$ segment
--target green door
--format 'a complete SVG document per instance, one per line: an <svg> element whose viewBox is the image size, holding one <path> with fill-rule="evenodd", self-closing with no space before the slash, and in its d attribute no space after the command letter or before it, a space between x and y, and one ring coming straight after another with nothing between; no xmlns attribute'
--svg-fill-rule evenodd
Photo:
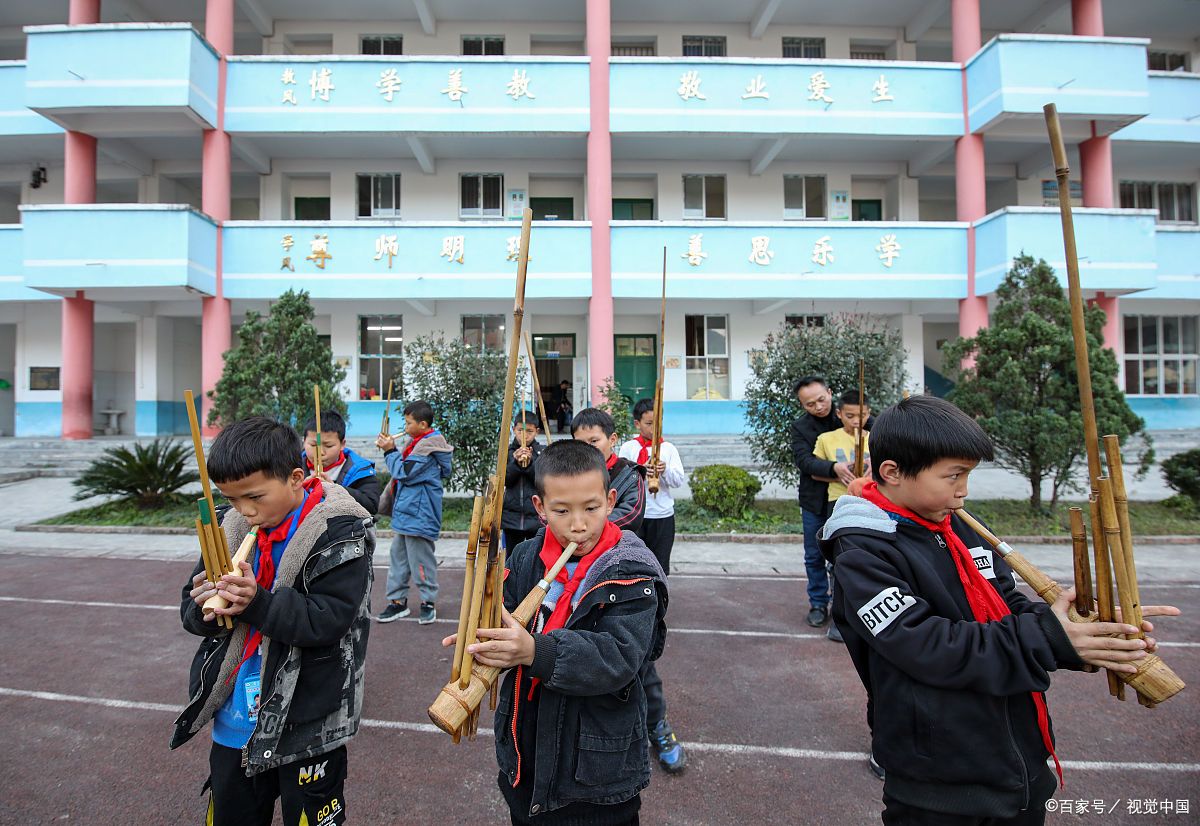
<svg viewBox="0 0 1200 826"><path fill-rule="evenodd" d="M657 373L656 335L635 335L621 334L614 336L614 346L615 360L614 366L615 380L624 395L634 404L640 399L653 397Z"/></svg>
<svg viewBox="0 0 1200 826"><path fill-rule="evenodd" d="M857 199L852 201L852 221L882 221L882 200L861 200Z"/></svg>
<svg viewBox="0 0 1200 826"><path fill-rule="evenodd" d="M530 197L530 207L534 220L574 220L573 199L569 197Z"/></svg>
<svg viewBox="0 0 1200 826"><path fill-rule="evenodd" d="M612 220L653 220L654 204L653 199L613 198L612 203Z"/></svg>

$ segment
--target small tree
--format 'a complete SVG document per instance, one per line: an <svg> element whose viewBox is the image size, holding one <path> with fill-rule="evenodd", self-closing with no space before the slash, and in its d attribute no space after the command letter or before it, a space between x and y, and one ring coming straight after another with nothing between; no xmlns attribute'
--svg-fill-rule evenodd
<svg viewBox="0 0 1200 826"><path fill-rule="evenodd" d="M613 419L619 445L633 436L632 407L629 399L621 390L611 375L604 380L599 389L604 400L595 406L608 413Z"/></svg>
<svg viewBox="0 0 1200 826"><path fill-rule="evenodd" d="M191 453L191 447L173 439L156 439L149 443L136 443L130 448L122 446L106 449L101 457L91 462L88 467L72 484L78 489L73 498L79 500L101 495L116 496L134 503L141 509L154 509L181 498L181 489L199 480L198 472L185 468Z"/></svg>
<svg viewBox="0 0 1200 826"><path fill-rule="evenodd" d="M418 337L405 345L403 359L404 397L409 402L422 399L430 403L435 412L435 425L454 448L452 485L457 489L482 492L490 475L494 474L508 361L506 352L476 350L457 337L447 338L443 332ZM527 369L523 359L518 371L513 403L519 410Z"/></svg>
<svg viewBox="0 0 1200 826"><path fill-rule="evenodd" d="M1043 481L1050 480L1052 508L1063 491L1082 489L1071 474L1085 453L1069 302L1051 267L1026 255L1018 257L997 291L998 300L989 325L974 338L957 340L944 350L946 365L956 365L973 355L974 366L956 370L959 382L948 398L977 420L994 442L999 466L1018 472L1030 482L1030 509L1042 510L1041 490ZM1144 423L1130 408L1116 382L1118 367L1114 352L1103 347L1102 332L1106 314L1097 307L1085 309L1090 371L1099 435L1116 434L1123 443L1133 434L1144 433ZM1146 436L1139 457L1138 476L1145 475L1154 454Z"/></svg>
<svg viewBox="0 0 1200 826"><path fill-rule="evenodd" d="M319 384L322 408L346 415L346 406L335 389L345 377L345 369L334 364L330 347L321 341L313 324L314 312L307 292L288 290L272 305L266 318L254 311L248 311L243 324L239 327L235 346L225 353L223 373L210 397L213 403L208 416L209 424L226 425L250 416L264 415L298 427L314 415L313 386Z"/></svg>
<svg viewBox="0 0 1200 826"><path fill-rule="evenodd" d="M743 402L749 429L748 439L754 459L762 467L764 476L792 486L799 482L799 472L793 462L790 438L790 425L803 411L792 392L793 382L805 375L814 374L823 376L835 394L857 389L859 357L865 361L865 394L873 410L877 411L901 398L904 381L904 352L900 331L887 327L879 317L853 314L837 314L826 317L823 326L783 326L767 335L760 350L755 352Z"/></svg>

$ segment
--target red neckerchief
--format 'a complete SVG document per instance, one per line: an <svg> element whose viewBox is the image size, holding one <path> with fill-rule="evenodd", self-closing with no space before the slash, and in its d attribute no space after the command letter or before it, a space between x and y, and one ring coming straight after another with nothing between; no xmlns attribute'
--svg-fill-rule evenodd
<svg viewBox="0 0 1200 826"><path fill-rule="evenodd" d="M430 430L429 431L413 438L410 441L402 451L402 458L407 459L413 451L418 442L435 431Z"/></svg>
<svg viewBox="0 0 1200 826"><path fill-rule="evenodd" d="M639 435L634 437L640 446L640 450L637 459L638 465L644 465L648 462L650 448L654 445L652 440Z"/></svg>
<svg viewBox="0 0 1200 826"><path fill-rule="evenodd" d="M614 466L617 462L619 458L615 452L610 454L606 461L606 469L611 471Z"/></svg>
<svg viewBox="0 0 1200 826"><path fill-rule="evenodd" d="M346 460L347 456L346 452L343 450L339 455L338 460L332 464L324 465L322 469L325 473L334 468L340 467ZM315 468L310 458L309 460L306 454L306 461L307 467L310 471L315 470Z"/></svg>
<svg viewBox="0 0 1200 826"><path fill-rule="evenodd" d="M269 590L273 587L276 572L272 552L274 543L286 539L295 523L297 528L316 505L323 499L324 493L321 481L318 477L310 477L304 481L303 486L308 492L298 514L290 520L286 520L269 532L259 531L257 535L258 567L255 577L258 587ZM259 629L255 628L248 633L243 650L242 658L226 682L233 679L242 665L254 654L261 642L262 634Z"/></svg>
<svg viewBox="0 0 1200 826"><path fill-rule="evenodd" d="M878 488L877 482L871 481L863 486L862 497L887 512L901 516L942 537L950 552L975 620L982 623L998 621L1011 614L1011 610L998 591L979 572L967 547L951 528L951 514L947 515L940 523L931 522L889 500ZM1056 754L1050 734L1048 713L1044 693L1035 691L1030 694L1035 706L1038 726L1045 746L1053 758L1061 787L1063 783L1062 769Z"/></svg>
<svg viewBox="0 0 1200 826"><path fill-rule="evenodd" d="M564 627L572 611L572 603L574 595L584 580L592 564L603 554L614 547L621 540L622 530L609 520L605 526L594 548L584 556L577 559L574 574L568 577L565 565L558 573L556 581L564 584L564 589L542 629L543 634ZM547 528L539 557L547 572L562 555L564 549L551 530ZM529 700L540 681L533 677L529 692Z"/></svg>

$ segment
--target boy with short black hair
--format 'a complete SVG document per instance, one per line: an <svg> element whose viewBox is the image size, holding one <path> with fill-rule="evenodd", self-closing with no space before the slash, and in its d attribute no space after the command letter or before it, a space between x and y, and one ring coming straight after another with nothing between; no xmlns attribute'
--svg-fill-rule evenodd
<svg viewBox="0 0 1200 826"><path fill-rule="evenodd" d="M535 466L535 507L547 524L536 537L513 548L507 556L502 629L479 629L481 641L467 648L480 663L510 670L502 682L494 724L500 786L513 824L615 826L638 823L641 790L649 784L650 770L645 742L645 697L639 674L643 665L661 654L665 636L666 586L662 569L641 540L608 520L616 501L602 454L581 442L567 439L546 447ZM508 613L530 592L570 542L578 543L576 554L552 584L528 629L517 624ZM454 645L454 634L443 639L444 646Z"/></svg>
<svg viewBox="0 0 1200 826"><path fill-rule="evenodd" d="M428 402L419 399L404 407L405 432L411 439L399 450L391 434L379 434L375 445L383 450L387 467L392 476L392 496L391 523L394 536L391 547L387 589L388 605L376 620L385 623L409 616L407 597L410 577L415 578L422 601L418 620L419 624L432 624L436 619L436 599L438 591L435 550L435 544L441 530L442 514L443 480L450 478L452 448L441 433L433 428L434 410Z"/></svg>
<svg viewBox="0 0 1200 826"><path fill-rule="evenodd" d="M874 755L886 771L883 820L884 824L940 823L958 826L1021 826L1044 823L1044 802L1054 794L1055 776L1046 766L1050 756L1058 766L1044 695L1052 672L1059 668L1081 669L1085 663L1133 673L1135 661L1156 647L1153 639L1109 639L1106 635L1135 633L1135 627L1121 623L1075 623L1066 614L1075 591L1068 589L1053 605L1032 601L1017 590L1010 567L953 512L965 503L968 475L981 460L992 460L992 443L976 422L949 402L930 396L913 396L882 412L873 424L873 480L864 485L863 496L840 497L823 532L822 551L834 564L838 582L832 611L866 691ZM1145 606L1145 616L1177 614L1170 606Z"/></svg>
<svg viewBox="0 0 1200 826"><path fill-rule="evenodd" d="M842 394L836 402L835 414L843 427L820 434L817 439L813 455L818 459L836 464L845 462L851 469L856 465L859 428L863 428L864 476L870 469L869 431L865 428L871 412L865 396L861 396L857 389ZM814 476L817 480L828 483L827 501L833 503L848 492L848 486L838 478Z"/></svg>
<svg viewBox="0 0 1200 826"><path fill-rule="evenodd" d="M375 464L346 446L346 422L340 414L332 410L322 411L320 442L321 448L322 482L340 484L370 514L377 513L381 492L381 486L377 476ZM315 416L304 425L304 452L306 467L310 476L315 474L315 464L317 444Z"/></svg>
<svg viewBox="0 0 1200 826"><path fill-rule="evenodd" d="M537 416L532 410L524 409L513 420L513 439L509 446L505 477L504 501L501 526L503 531L505 547L509 549L534 536L542 525L533 503L534 487L534 464L544 448L536 439L539 429Z"/></svg>
<svg viewBox="0 0 1200 826"><path fill-rule="evenodd" d="M208 824L271 824L276 797L280 799L284 824L345 823L346 744L357 730L361 714L365 657L370 624L369 600L375 539L372 517L341 487L306 477L300 465L301 443L293 428L259 416L227 426L214 441L207 462L210 478L232 505L221 524L231 548L237 548L253 526L260 528L251 560L213 584L206 580L202 561L182 592L181 612L184 629L203 638L191 665L189 693L192 699L176 721L170 748L184 744L212 719L213 739L210 757ZM214 614L235 618L232 632L227 631L201 606L216 594L229 602Z"/></svg>
<svg viewBox="0 0 1200 826"><path fill-rule="evenodd" d="M597 408L587 408L577 413L571 423L572 438L591 445L601 452L606 464L610 487L616 494L616 501L610 520L620 528L636 532L640 530L645 511L645 467L621 458L615 453L617 438L615 424L611 416L606 412Z"/></svg>

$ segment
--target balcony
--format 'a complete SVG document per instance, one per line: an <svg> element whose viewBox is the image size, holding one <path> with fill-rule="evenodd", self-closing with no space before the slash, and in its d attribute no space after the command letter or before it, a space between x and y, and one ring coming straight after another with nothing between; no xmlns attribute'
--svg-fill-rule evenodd
<svg viewBox="0 0 1200 826"><path fill-rule="evenodd" d="M223 291L229 298L273 298L289 288L306 289L314 298L434 300L438 299L509 298L513 295L520 227L518 222L412 222L367 220L352 222L281 222L235 221L223 225ZM591 295L590 224L586 222L540 221L534 223L526 295L531 298L587 297Z"/></svg>
<svg viewBox="0 0 1200 826"><path fill-rule="evenodd" d="M54 296L37 290L31 289L25 285L23 259L23 241L21 224L0 225L0 301L25 301L54 300Z"/></svg>
<svg viewBox="0 0 1200 826"><path fill-rule="evenodd" d="M667 246L668 294L676 298L757 299L894 298L900 299L959 298L966 296L966 224L945 222L855 222L823 221L778 223L698 222L622 222L612 226L613 293L619 298L653 298L660 294L662 247Z"/></svg>
<svg viewBox="0 0 1200 826"><path fill-rule="evenodd" d="M1151 210L1077 208L1072 211L1082 287L1086 292L1103 291L1113 294L1149 289L1156 285L1156 212ZM1059 210L1052 207L1008 207L989 214L976 223L977 276L976 289L980 295L994 292L1009 269L1014 258L1023 253L1045 260L1056 272L1062 285L1066 285L1066 266Z"/></svg>
<svg viewBox="0 0 1200 826"><path fill-rule="evenodd" d="M1164 143L1200 143L1200 75L1176 72L1150 72L1148 78L1150 100L1149 115L1124 128L1113 136L1113 140Z"/></svg>
<svg viewBox="0 0 1200 826"><path fill-rule="evenodd" d="M966 63L969 123L972 132L1046 136L1042 110L1046 103L1055 103L1067 134L1074 137L1070 121L1079 121L1079 137L1090 137L1092 120L1099 135L1109 134L1148 114L1151 100L1147 86L1146 39L1081 37L1049 35L998 35Z"/></svg>
<svg viewBox="0 0 1200 826"><path fill-rule="evenodd" d="M1129 296L1136 299L1200 299L1200 225L1167 225L1159 224L1156 229L1156 286L1151 289Z"/></svg>
<svg viewBox="0 0 1200 826"><path fill-rule="evenodd" d="M62 131L60 127L28 108L25 89L26 61L0 61L0 137L61 135Z"/></svg>
<svg viewBox="0 0 1200 826"><path fill-rule="evenodd" d="M467 133L586 133L589 128L588 58L540 57L268 56L230 57L228 69L225 127L232 133L255 134L300 133Z"/></svg>
<svg viewBox="0 0 1200 826"><path fill-rule="evenodd" d="M218 56L188 24L150 24L138 23L76 26L27 26L26 105L66 128L103 136L188 133L217 125Z"/></svg>
<svg viewBox="0 0 1200 826"><path fill-rule="evenodd" d="M833 134L958 137L963 133L961 79L958 64L852 60L683 58L612 58L611 63L611 129L615 133Z"/></svg>
<svg viewBox="0 0 1200 826"><path fill-rule="evenodd" d="M62 295L78 290L119 298L145 300L180 298L193 293L214 294L215 286L216 225L208 217L184 205L132 204L104 204L96 205L22 205L22 216L25 283L30 287Z"/></svg>

